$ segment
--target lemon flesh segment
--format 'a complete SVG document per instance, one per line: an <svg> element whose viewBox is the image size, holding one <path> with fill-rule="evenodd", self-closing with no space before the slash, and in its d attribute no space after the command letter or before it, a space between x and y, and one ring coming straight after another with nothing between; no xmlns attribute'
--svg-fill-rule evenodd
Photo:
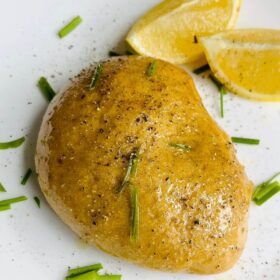
<svg viewBox="0 0 280 280"><path fill-rule="evenodd" d="M253 29L243 29L239 30L229 31L209 37L201 38L200 42L204 46L206 56L212 70L217 78L228 88L237 94L250 99L268 101L280 101L280 31L275 30Z"/></svg>
<svg viewBox="0 0 280 280"><path fill-rule="evenodd" d="M154 57L176 63L190 63L204 58L203 50L199 43L195 43L195 37L203 36L223 31L227 29L233 28L239 12L241 0L166 0L155 7L140 19L132 28L128 34L126 39L135 51L141 54Z"/></svg>

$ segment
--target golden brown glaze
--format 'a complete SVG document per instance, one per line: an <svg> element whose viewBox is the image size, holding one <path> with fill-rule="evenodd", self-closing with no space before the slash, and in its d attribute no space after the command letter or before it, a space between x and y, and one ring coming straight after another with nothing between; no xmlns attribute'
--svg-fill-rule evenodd
<svg viewBox="0 0 280 280"><path fill-rule="evenodd" d="M228 269L233 266L241 254L246 238L248 209L252 190L252 186L236 158L233 146L229 138L208 115L195 88L191 77L180 68L159 60L156 72L152 77L147 77L147 69L153 59L135 56L113 59L103 63L103 72L95 90L88 90L94 69L84 70L66 91L53 101L44 118L38 141L36 162L40 185L49 203L61 218L83 239L111 254L124 258L141 265L162 270L202 273L217 273ZM122 181L127 168L129 156L135 147L142 147L136 175L131 179L139 191L140 217L140 234L138 243L130 242L130 192L128 187L122 194L116 194L116 189ZM191 152L184 152L168 145L170 143L182 143L192 146Z"/></svg>

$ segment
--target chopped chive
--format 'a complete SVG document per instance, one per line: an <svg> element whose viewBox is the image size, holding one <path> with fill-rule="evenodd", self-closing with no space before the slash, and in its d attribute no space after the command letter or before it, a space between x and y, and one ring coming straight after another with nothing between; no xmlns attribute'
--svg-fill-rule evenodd
<svg viewBox="0 0 280 280"><path fill-rule="evenodd" d="M216 79L216 77L211 74L210 73L209 77L212 82L216 85L219 91L220 95L220 115L223 119L224 115L224 95L227 93L226 90L224 86L220 81Z"/></svg>
<svg viewBox="0 0 280 280"><path fill-rule="evenodd" d="M110 275L106 274L104 275L98 275L98 278L96 279L101 280L121 280L122 276L120 275Z"/></svg>
<svg viewBox="0 0 280 280"><path fill-rule="evenodd" d="M277 172L276 174L271 177L266 181L256 186L255 190L252 196L252 198L256 197L259 191L261 191L264 186L270 184L274 182L280 182L280 177L279 179L278 181L277 178L278 176L279 178L280 176L280 172Z"/></svg>
<svg viewBox="0 0 280 280"><path fill-rule="evenodd" d="M181 150L185 152L189 152L191 151L191 147L187 145L178 143L169 143L169 147L170 146L177 149Z"/></svg>
<svg viewBox="0 0 280 280"><path fill-rule="evenodd" d="M148 77L152 77L155 73L157 68L157 61L156 60L152 61L149 65L149 66L147 70L147 75Z"/></svg>
<svg viewBox="0 0 280 280"><path fill-rule="evenodd" d="M268 184L276 181L279 182L280 181L280 178L279 179L279 180L276 180L278 176L280 177L280 173L280 172L278 172L270 178L268 180L261 184L261 185L266 184Z"/></svg>
<svg viewBox="0 0 280 280"><path fill-rule="evenodd" d="M223 86L221 86L219 91L220 93L220 115L223 119L224 115L224 96L226 93L225 87Z"/></svg>
<svg viewBox="0 0 280 280"><path fill-rule="evenodd" d="M69 23L58 32L58 36L61 38L65 37L67 35L72 31L82 22L82 18L79 16L76 17Z"/></svg>
<svg viewBox="0 0 280 280"><path fill-rule="evenodd" d="M0 192L6 192L6 190L1 182L0 183Z"/></svg>
<svg viewBox="0 0 280 280"><path fill-rule="evenodd" d="M137 188L132 184L130 185L131 193L131 229L130 236L131 240L135 242L138 241L139 237L139 208L138 193Z"/></svg>
<svg viewBox="0 0 280 280"><path fill-rule="evenodd" d="M223 85L218 79L217 81L217 78L211 74L210 73L209 77L212 82L216 85L219 90L220 90Z"/></svg>
<svg viewBox="0 0 280 280"><path fill-rule="evenodd" d="M198 43L198 40L196 35L194 35L194 39L193 43L196 44Z"/></svg>
<svg viewBox="0 0 280 280"><path fill-rule="evenodd" d="M253 197L253 201L259 206L261 205L273 196L280 191L280 183L278 182L274 182L272 183L260 185L258 189L255 190Z"/></svg>
<svg viewBox="0 0 280 280"><path fill-rule="evenodd" d="M47 100L48 101L50 102L54 97L56 94L52 87L50 85L45 77L41 77L38 82L38 85L42 93Z"/></svg>
<svg viewBox="0 0 280 280"><path fill-rule="evenodd" d="M21 196L19 197L18 197L10 199L0 201L0 206L6 205L9 204L16 203L27 200L27 197L25 196Z"/></svg>
<svg viewBox="0 0 280 280"><path fill-rule="evenodd" d="M73 269L69 269L67 275L68 276L75 276L79 274L85 273L91 271L97 271L103 268L102 264L98 263L96 264L90 265L82 267L75 268Z"/></svg>
<svg viewBox="0 0 280 280"><path fill-rule="evenodd" d="M25 141L25 137L21 137L21 138L11 141L7 142L0 142L0 149L9 149L16 148L22 145Z"/></svg>
<svg viewBox="0 0 280 280"><path fill-rule="evenodd" d="M97 271L96 270L92 270L90 271L84 272L77 274L75 274L71 276L67 275L65 279L68 280L72 279L73 280L121 280L121 275L111 275L107 274L103 275L99 275Z"/></svg>
<svg viewBox="0 0 280 280"><path fill-rule="evenodd" d="M140 150L138 147L138 149L130 154L130 156L126 173L122 182L120 186L118 187L117 192L117 193L121 193L127 185L129 183L130 177L135 175L136 174L139 158L139 154Z"/></svg>
<svg viewBox="0 0 280 280"><path fill-rule="evenodd" d="M102 66L101 64L97 64L97 65L94 72L90 85L90 90L93 90L95 88L98 81L100 77L102 70Z"/></svg>
<svg viewBox="0 0 280 280"><path fill-rule="evenodd" d="M99 279L99 275L98 275L97 271L91 270L92 271L88 271L83 273L77 274L70 276L66 276L66 280L70 279L75 280L97 280Z"/></svg>
<svg viewBox="0 0 280 280"><path fill-rule="evenodd" d="M198 75L206 71L210 70L210 68L208 64L204 65L192 71L194 72L194 73Z"/></svg>
<svg viewBox="0 0 280 280"><path fill-rule="evenodd" d="M134 53L128 50L124 53L128 56L135 54Z"/></svg>
<svg viewBox="0 0 280 280"><path fill-rule="evenodd" d="M120 56L120 54L114 51L109 51L108 55L111 57Z"/></svg>
<svg viewBox="0 0 280 280"><path fill-rule="evenodd" d="M21 184L24 185L26 184L28 180L32 173L32 170L29 168L24 176L21 181Z"/></svg>
<svg viewBox="0 0 280 280"><path fill-rule="evenodd" d="M232 142L236 143L245 144L253 145L257 145L261 142L260 141L259 139L246 138L238 137L231 137L232 141Z"/></svg>
<svg viewBox="0 0 280 280"><path fill-rule="evenodd" d="M130 176L134 176L136 174L138 165L139 158L139 154L140 150L139 147L134 154L133 152L132 161L132 167L131 169Z"/></svg>
<svg viewBox="0 0 280 280"><path fill-rule="evenodd" d="M39 198L36 196L33 198L38 207L39 209L40 207L40 203L41 203Z"/></svg>
<svg viewBox="0 0 280 280"><path fill-rule="evenodd" d="M12 209L11 208L10 204L6 204L4 205L0 205L0 211L4 211Z"/></svg>

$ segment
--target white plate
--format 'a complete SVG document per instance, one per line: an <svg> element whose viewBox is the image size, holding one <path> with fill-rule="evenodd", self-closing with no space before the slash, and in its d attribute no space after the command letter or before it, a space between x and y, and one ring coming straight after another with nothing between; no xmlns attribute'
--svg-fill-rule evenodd
<svg viewBox="0 0 280 280"><path fill-rule="evenodd" d="M56 90L60 89L68 79L90 63L105 57L108 51L119 44L133 22L145 11L159 1L155 0L139 0L135 1L123 0L84 0L80 1L72 0L23 0L0 0L0 131L0 141L16 138L23 135L27 136L27 142L20 149L0 151L0 180L9 191L0 195L0 199L22 195L27 195L29 200L13 206L12 210L0 213L0 279L11 280L19 279L38 280L62 280L69 266L85 265L98 262L102 262L108 272L123 274L123 280L173 280L204 279L219 280L280 279L280 195L275 197L261 207L251 206L248 242L244 253L235 268L225 274L210 276L197 276L185 274L162 273L143 269L108 255L94 248L84 245L60 220L49 207L43 198L34 175L25 187L18 183L28 167L34 168L34 149L40 122L47 104L36 87L37 80L42 75L47 77ZM231 135L261 138L261 146L236 145L240 161L245 165L249 177L256 183L266 179L280 169L280 104L250 102L230 94L225 97L225 119L219 119L219 99L216 88L205 80L195 77L197 86L207 108L216 121ZM255 27L280 28L280 0L244 0L238 24L239 27ZM57 30L75 15L81 15L84 22L72 33L61 41L56 35ZM41 209L37 208L32 198L36 195L42 199Z"/></svg>

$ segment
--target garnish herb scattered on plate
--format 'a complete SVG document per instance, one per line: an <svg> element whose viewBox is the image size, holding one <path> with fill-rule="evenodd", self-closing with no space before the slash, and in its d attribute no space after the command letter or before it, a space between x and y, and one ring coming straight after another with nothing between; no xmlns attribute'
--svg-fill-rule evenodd
<svg viewBox="0 0 280 280"><path fill-rule="evenodd" d="M9 149L16 148L22 145L25 141L25 137L21 137L21 138L11 141L7 142L0 142L0 149Z"/></svg>
<svg viewBox="0 0 280 280"><path fill-rule="evenodd" d="M169 147L170 146L177 149L181 150L185 152L189 152L191 151L191 147L187 145L179 143L169 143Z"/></svg>
<svg viewBox="0 0 280 280"><path fill-rule="evenodd" d="M194 73L198 75L206 71L210 70L210 66L207 64L205 65L204 65L192 71L194 72Z"/></svg>
<svg viewBox="0 0 280 280"><path fill-rule="evenodd" d="M68 271L67 275L65 279L68 280L72 279L73 280L121 280L122 275L111 275L107 274L101 275L98 274L98 271L103 268L102 264L98 263L99 264L95 264L83 267L80 267L73 269L68 270Z"/></svg>
<svg viewBox="0 0 280 280"><path fill-rule="evenodd" d="M3 206L4 205L16 203L27 200L27 197L25 196L19 196L21 197L17 197L5 200L0 201L0 206Z"/></svg>
<svg viewBox="0 0 280 280"><path fill-rule="evenodd" d="M26 184L28 180L32 173L32 170L29 168L24 176L21 181L21 184L24 185Z"/></svg>
<svg viewBox="0 0 280 280"><path fill-rule="evenodd" d="M71 32L82 22L82 18L79 16L76 17L69 23L58 32L58 36L61 38L65 37L67 35Z"/></svg>
<svg viewBox="0 0 280 280"><path fill-rule="evenodd" d="M108 55L111 57L119 56L122 55L114 51L109 51Z"/></svg>
<svg viewBox="0 0 280 280"><path fill-rule="evenodd" d="M41 203L39 198L36 196L33 198L38 207L39 209L40 207L40 203Z"/></svg>
<svg viewBox="0 0 280 280"><path fill-rule="evenodd" d="M221 86L219 90L220 94L220 115L223 119L224 115L224 96L226 93L226 91L224 86Z"/></svg>
<svg viewBox="0 0 280 280"><path fill-rule="evenodd" d="M135 242L138 241L139 237L139 208L138 193L137 188L132 184L130 184L131 196L131 232L130 234L131 240Z"/></svg>
<svg viewBox="0 0 280 280"><path fill-rule="evenodd" d="M0 183L0 192L6 192L6 190L1 182Z"/></svg>
<svg viewBox="0 0 280 280"><path fill-rule="evenodd" d="M278 192L280 191L280 172L276 173L276 174L266 181L257 186L253 194L252 199L256 204L260 206L261 205L273 196Z"/></svg>
<svg viewBox="0 0 280 280"><path fill-rule="evenodd" d="M16 203L27 200L27 197L25 196L21 196L19 197L13 198L0 201L0 211L10 210L9 209L11 208L11 204Z"/></svg>
<svg viewBox="0 0 280 280"><path fill-rule="evenodd" d="M4 211L12 209L11 208L10 204L5 204L7 205L0 205L0 211Z"/></svg>
<svg viewBox="0 0 280 280"><path fill-rule="evenodd" d="M127 170L123 180L121 184L117 190L117 193L121 193L127 185L129 183L130 177L135 175L136 174L139 158L139 147L138 149L130 154Z"/></svg>
<svg viewBox="0 0 280 280"><path fill-rule="evenodd" d="M219 91L220 95L220 115L223 119L224 115L224 95L227 93L225 88L223 84L219 81L211 74L210 73L209 77L212 82L216 85Z"/></svg>
<svg viewBox="0 0 280 280"><path fill-rule="evenodd" d="M102 66L101 64L97 64L97 65L94 72L90 85L90 90L96 89L95 88L97 83L100 77L102 70Z"/></svg>
<svg viewBox="0 0 280 280"><path fill-rule="evenodd" d="M147 75L148 77L152 77L155 73L157 68L157 61L153 60L155 61L152 61L149 65L148 69L147 70Z"/></svg>
<svg viewBox="0 0 280 280"><path fill-rule="evenodd" d="M231 137L232 141L232 142L242 144L254 145L258 145L260 142L260 140L258 139L249 138L237 137Z"/></svg>
<svg viewBox="0 0 280 280"><path fill-rule="evenodd" d="M52 87L50 85L45 77L41 77L38 82L38 85L42 93L47 100L48 101L50 102L54 97L56 94Z"/></svg>
<svg viewBox="0 0 280 280"><path fill-rule="evenodd" d="M92 271L98 271L103 268L103 265L99 263L95 264L82 267L78 267L73 269L69 269L67 275L67 277L71 277L75 276Z"/></svg>

